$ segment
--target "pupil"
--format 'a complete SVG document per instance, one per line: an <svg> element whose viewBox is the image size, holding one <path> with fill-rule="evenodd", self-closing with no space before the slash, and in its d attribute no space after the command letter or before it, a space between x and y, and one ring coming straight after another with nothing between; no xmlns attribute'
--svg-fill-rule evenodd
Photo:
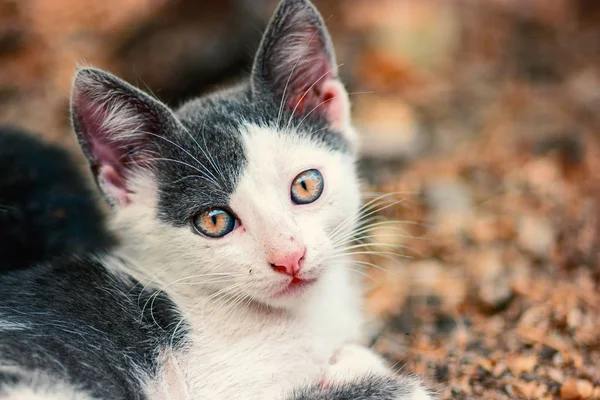
<svg viewBox="0 0 600 400"><path fill-rule="evenodd" d="M300 183L302 187L305 191L308 191L308 187L306 181L304 180L303 179Z"/></svg>
<svg viewBox="0 0 600 400"><path fill-rule="evenodd" d="M213 224L213 225L217 225L218 219L217 217L218 213L215 213L211 215L211 220Z"/></svg>

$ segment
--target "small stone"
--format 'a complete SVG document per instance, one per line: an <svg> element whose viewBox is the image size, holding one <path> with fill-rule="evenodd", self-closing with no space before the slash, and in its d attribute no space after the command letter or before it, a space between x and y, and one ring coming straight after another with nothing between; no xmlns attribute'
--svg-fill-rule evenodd
<svg viewBox="0 0 600 400"><path fill-rule="evenodd" d="M555 235L553 228L549 220L541 217L523 216L520 221L518 228L518 235L517 240L520 248L536 256L544 259L548 257L554 241Z"/></svg>
<svg viewBox="0 0 600 400"><path fill-rule="evenodd" d="M577 382L571 379L562 384L560 391L560 396L562 400L577 400L581 398L578 387Z"/></svg>
<svg viewBox="0 0 600 400"><path fill-rule="evenodd" d="M552 361L553 365L557 366L561 366L564 365L565 361L565 359L563 355L559 352L558 352L553 356Z"/></svg>
<svg viewBox="0 0 600 400"><path fill-rule="evenodd" d="M486 311L494 313L505 309L510 303L513 297L513 293L509 277L506 274L500 251L496 249L488 249L480 252L472 258L469 268L470 272L473 274L474 284L476 288L478 297Z"/></svg>
<svg viewBox="0 0 600 400"><path fill-rule="evenodd" d="M447 365L437 364L435 367L435 379L439 382L443 382L447 380L449 376L449 368Z"/></svg>
<svg viewBox="0 0 600 400"><path fill-rule="evenodd" d="M361 150L363 155L369 157L392 160L402 158L413 158L420 153L424 146L423 137L417 118L413 109L409 104L395 98L376 96L369 96L357 99L355 118L357 124L364 134L361 140Z"/></svg>
<svg viewBox="0 0 600 400"><path fill-rule="evenodd" d="M507 366L503 363L498 363L494 368L492 372L493 376L498 377L499 377L507 370Z"/></svg>
<svg viewBox="0 0 600 400"><path fill-rule="evenodd" d="M492 217L488 216L483 216L475 219L472 223L470 227L470 234L472 238L476 243L481 244L488 244L495 240L497 236L496 221Z"/></svg>
<svg viewBox="0 0 600 400"><path fill-rule="evenodd" d="M435 325L436 331L444 334L448 334L456 329L458 325L456 320L452 316L445 314L440 314L436 316Z"/></svg>
<svg viewBox="0 0 600 400"><path fill-rule="evenodd" d="M513 298L509 280L504 276L499 276L493 280L484 282L479 291L479 297L485 307L491 312L497 312L507 308Z"/></svg>
<svg viewBox="0 0 600 400"><path fill-rule="evenodd" d="M526 382L531 382L536 380L537 379L537 375L535 373L531 372L525 372L520 375L521 380L522 380Z"/></svg>
<svg viewBox="0 0 600 400"><path fill-rule="evenodd" d="M513 387L511 384L506 384L504 388L507 394L512 397L514 396L514 392Z"/></svg>
<svg viewBox="0 0 600 400"><path fill-rule="evenodd" d="M413 272L412 278L418 287L431 291L431 288L437 287L444 278L444 265L439 261L432 259L425 259L410 263L406 268Z"/></svg>
<svg viewBox="0 0 600 400"><path fill-rule="evenodd" d="M424 192L425 200L430 208L437 212L448 213L467 213L472 210L473 204L470 192L470 188L465 184L456 180L439 180L425 187Z"/></svg>
<svg viewBox="0 0 600 400"><path fill-rule="evenodd" d="M509 368L516 377L523 373L533 371L537 365L538 361L536 354L531 356L520 356L510 360L507 363Z"/></svg>
<svg viewBox="0 0 600 400"><path fill-rule="evenodd" d="M473 201L471 195L469 186L462 182L456 179L440 179L426 185L423 190L424 201L431 210L430 217L430 221L435 227L435 231L442 236L453 237L464 232L468 227L471 222L473 211Z"/></svg>
<svg viewBox="0 0 600 400"><path fill-rule="evenodd" d="M431 308L438 307L442 304L442 301L440 297L435 295L428 295L426 298L426 305Z"/></svg>
<svg viewBox="0 0 600 400"><path fill-rule="evenodd" d="M584 380L577 380L576 384L579 394L582 399L588 399L592 397L593 395L594 390L594 386L588 381Z"/></svg>
<svg viewBox="0 0 600 400"><path fill-rule="evenodd" d="M496 222L496 228L497 232L496 233L500 239L505 240L512 240L516 233L516 227L515 218L508 216L501 216Z"/></svg>
<svg viewBox="0 0 600 400"><path fill-rule="evenodd" d="M462 389L460 387L454 386L451 390L452 395L459 395L463 393Z"/></svg>
<svg viewBox="0 0 600 400"><path fill-rule="evenodd" d="M519 382L515 382L514 386L521 395L523 397L529 399L535 398L537 392L538 392L539 388L536 382L531 382L525 383Z"/></svg>
<svg viewBox="0 0 600 400"><path fill-rule="evenodd" d="M491 372L493 368L492 363L489 359L485 358L482 358L478 360L477 365L478 363L478 368L480 368L484 370L489 373L490 372Z"/></svg>
<svg viewBox="0 0 600 400"><path fill-rule="evenodd" d="M554 381L558 383L563 382L564 380L564 375L562 371L558 369L552 368L548 368L547 373L548 377Z"/></svg>
<svg viewBox="0 0 600 400"><path fill-rule="evenodd" d="M551 347L544 345L541 350L539 354L540 359L546 361L552 360L552 359L557 352L557 350Z"/></svg>
<svg viewBox="0 0 600 400"><path fill-rule="evenodd" d="M407 307L401 312L396 315L390 319L388 323L391 330L398 333L410 333L414 330L417 323L417 319L410 309Z"/></svg>
<svg viewBox="0 0 600 400"><path fill-rule="evenodd" d="M575 329L579 327L581 324L583 320L583 315L580 309L579 308L575 308L571 310L570 310L567 316L567 324L571 329Z"/></svg>

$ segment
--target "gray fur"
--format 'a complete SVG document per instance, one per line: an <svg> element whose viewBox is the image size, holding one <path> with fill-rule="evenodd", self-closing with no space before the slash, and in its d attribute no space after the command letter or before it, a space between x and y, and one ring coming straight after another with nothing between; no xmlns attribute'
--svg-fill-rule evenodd
<svg viewBox="0 0 600 400"><path fill-rule="evenodd" d="M409 380L403 381L387 377L374 376L368 376L354 382L333 386L323 389L318 385L302 388L294 392L285 400L390 400L409 399L415 391L417 387L414 383Z"/></svg>

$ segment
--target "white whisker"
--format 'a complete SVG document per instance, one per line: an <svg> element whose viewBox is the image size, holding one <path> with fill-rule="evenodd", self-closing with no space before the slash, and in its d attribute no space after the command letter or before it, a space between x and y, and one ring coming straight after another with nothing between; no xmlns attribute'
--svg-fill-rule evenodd
<svg viewBox="0 0 600 400"><path fill-rule="evenodd" d="M207 177L210 176L211 180L215 185L220 186L217 182L217 178L212 173L204 164L188 151L181 146L167 138L166 137L149 132L145 132L145 134L148 134L164 140L176 147L185 153L195 161L198 165L198 166L202 167L207 175ZM187 129L183 128L194 141L196 140L192 136Z"/></svg>
<svg viewBox="0 0 600 400"><path fill-rule="evenodd" d="M334 240L334 235L345 226L342 226L351 222L357 222L367 217L377 213L390 207L403 203L405 199L399 200L385 205L369 211L365 214L352 216L355 220L349 219L344 220L336 229L327 235L330 239Z"/></svg>

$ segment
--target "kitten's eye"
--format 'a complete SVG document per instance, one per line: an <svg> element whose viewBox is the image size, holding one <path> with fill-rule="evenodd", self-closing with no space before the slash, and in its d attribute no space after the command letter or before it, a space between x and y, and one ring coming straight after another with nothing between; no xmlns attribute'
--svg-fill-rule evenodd
<svg viewBox="0 0 600 400"><path fill-rule="evenodd" d="M323 192L324 184L323 178L319 171L315 169L310 169L299 174L294 180L291 187L291 199L296 204L308 204L317 200Z"/></svg>
<svg viewBox="0 0 600 400"><path fill-rule="evenodd" d="M237 224L236 218L229 211L222 209L210 209L202 212L194 218L192 222L194 227L197 232L205 236L213 238L219 238L228 234L234 230Z"/></svg>

